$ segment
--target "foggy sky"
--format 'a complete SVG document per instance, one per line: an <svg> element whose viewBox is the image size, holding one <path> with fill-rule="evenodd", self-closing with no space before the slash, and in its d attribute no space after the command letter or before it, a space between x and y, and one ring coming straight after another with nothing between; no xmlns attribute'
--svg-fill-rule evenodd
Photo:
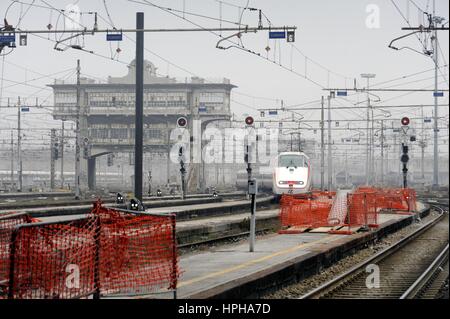
<svg viewBox="0 0 450 319"><path fill-rule="evenodd" d="M289 0L278 1L260 0L251 0L248 6L261 8L275 26L298 26L295 45L310 58L332 71L344 75L347 79L330 74L329 87L352 87L354 77L362 87L366 84L360 80L360 73L377 73L372 84L433 68L433 62L430 58L408 50L395 51L387 47L391 40L407 33L400 28L407 25L390 1L386 0L299 1ZM206 77L227 77L238 87L232 95L232 111L238 115L258 113L253 108L278 108L282 99L285 105L293 105L320 99L326 93L320 87L269 62L237 49L219 50L215 48L218 37L207 32L186 33L153 33L144 35L146 48L199 76ZM28 47L18 47L4 61L21 65L43 74L49 74L76 67L76 58L81 58L82 74L105 79L108 75L121 77L128 72L125 64L74 50L59 52L53 50L54 42L28 36ZM107 5L116 28L134 28L136 11L145 11L146 28L191 28L193 25L156 8L123 0L108 0ZM58 12L32 7L19 25L23 29L44 29L49 22L56 26ZM7 96L15 100L17 96L38 95L41 101L50 95L52 91L47 90L34 94L43 86L52 82L49 78L29 83L38 87L16 86L5 88L15 83L3 81L3 105ZM433 104L432 92L408 94L398 92L394 93L377 93L385 104ZM283 40L277 40L277 63L281 46L281 64L305 74L305 59L294 51L291 63L291 47ZM245 34L242 39L246 47L265 55L265 47L269 45L272 49L269 56L272 60L276 42L268 40L267 31L256 34ZM219 17L219 3L213 0L185 0L186 11ZM145 58L157 65L159 74L175 77L190 77L191 75L146 51ZM110 57L110 44L106 42L104 33L85 37L86 49ZM23 82L40 76L6 63L3 70L4 79ZM97 11L100 15L99 28L109 27L102 18L108 19L102 1L76 0L82 11ZM405 80L391 83L386 86L418 80L426 80L397 87L433 88L433 72L428 72ZM380 29L370 29L366 27L366 6L374 3L380 7ZM307 76L324 86L328 84L327 71L308 62ZM25 125L41 125L60 126L41 111L32 111L37 114L25 120ZM136 44L126 39L120 45L122 52L119 56L120 61L129 62L134 58ZM333 120L353 118L364 118L365 110L341 110L333 112ZM0 124L2 128L15 127L15 112L2 109ZM238 20L238 9L224 4L222 10L222 18L234 21ZM8 13L8 23L15 25L21 10L20 4L14 4ZM447 0L436 0L437 14L448 18L449 5ZM440 32L440 45L448 64L448 31ZM167 7L182 9L184 0L154 1L154 3ZM242 22L253 26L257 26L257 13L245 11ZM403 109L391 109L394 118L404 115L417 116L419 111ZM219 22L185 15L203 26L219 27ZM415 37L397 43L420 50L421 46ZM57 8L64 8L73 1L57 0L45 0ZM418 25L417 9L409 5L411 25ZM319 111L305 111L301 113L305 119L318 119ZM395 0L403 13L407 14L407 0ZM92 16L84 15L81 23L92 27ZM11 1L0 0L0 12L4 13ZM443 125L448 122L448 107L440 107L440 115L447 117ZM335 100L333 106L352 106L348 101ZM243 6L247 0L229 0L225 2ZM364 94L350 98L354 102L366 100ZM440 104L448 104L448 91L439 101ZM425 9L428 0L416 0L418 5ZM440 76L441 88L448 89L448 83ZM431 116L432 107L426 107L425 116ZM261 97L270 99L250 98L237 93ZM34 104L34 96L24 103ZM35 1L37 5L47 6L43 1ZM448 78L448 67L442 70ZM117 45L113 42L111 50L115 50ZM248 108L233 101L252 106Z"/></svg>

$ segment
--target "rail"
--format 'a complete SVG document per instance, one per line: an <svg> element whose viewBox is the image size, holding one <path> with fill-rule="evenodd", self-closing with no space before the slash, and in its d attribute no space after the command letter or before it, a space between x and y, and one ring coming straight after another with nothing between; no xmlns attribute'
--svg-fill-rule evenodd
<svg viewBox="0 0 450 319"><path fill-rule="evenodd" d="M396 252L441 221L445 216L443 208L433 205L431 206L440 211L439 216L430 221L406 237L402 239L393 245L385 249L366 260L355 266L346 272L336 277L299 298L300 299L316 299L320 298L328 293L333 291L343 283L346 282L364 270L366 266L382 261ZM414 288L408 287L412 290ZM447 246L447 252L448 250L448 244Z"/></svg>

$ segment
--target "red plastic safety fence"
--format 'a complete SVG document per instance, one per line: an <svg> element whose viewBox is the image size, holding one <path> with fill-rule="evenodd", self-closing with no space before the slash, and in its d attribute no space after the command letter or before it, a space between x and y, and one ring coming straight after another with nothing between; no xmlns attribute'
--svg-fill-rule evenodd
<svg viewBox="0 0 450 319"><path fill-rule="evenodd" d="M176 289L179 274L174 215L153 215L142 213L107 209L96 203L92 212L86 217L63 222L44 222L28 224L10 224L8 233L4 237L5 245L0 252L6 257L2 259L3 275L5 283L2 298L36 299L47 298L64 299L68 298L99 297L103 295L130 295L145 294Z"/></svg>
<svg viewBox="0 0 450 319"><path fill-rule="evenodd" d="M377 197L377 193L372 189L364 189L364 192L347 193L347 215L344 227L337 229L330 230L329 233L340 234L353 234L353 232L359 229L363 226L375 228L374 227L379 227L378 222Z"/></svg>
<svg viewBox="0 0 450 319"><path fill-rule="evenodd" d="M7 289L9 277L9 263L11 243L11 236L13 231L15 227L22 224L29 223L31 219L26 213L4 213L0 215L0 298L6 297L7 293Z"/></svg>
<svg viewBox="0 0 450 319"><path fill-rule="evenodd" d="M408 207L408 211L411 212L417 211L417 198L416 191L413 189L403 189L403 195L407 203Z"/></svg>
<svg viewBox="0 0 450 319"><path fill-rule="evenodd" d="M377 196L377 192L367 192L363 193L357 192L359 193L354 193L348 194L347 201L348 212L348 216L347 225L352 226L370 226L374 227L378 226Z"/></svg>
<svg viewBox="0 0 450 319"><path fill-rule="evenodd" d="M97 205L92 213L100 218L101 229L100 236L100 251L99 255L100 261L100 290L102 295L129 295L150 294L163 289L176 289L177 281L179 275L178 260L175 238L175 215L163 215L135 214L105 208Z"/></svg>
<svg viewBox="0 0 450 319"><path fill-rule="evenodd" d="M320 194L319 195L307 198L306 197L300 198L294 196L284 195L280 201L280 220L282 228L291 227L308 227L313 228L327 226L329 225L329 215L333 200L328 195Z"/></svg>
<svg viewBox="0 0 450 319"><path fill-rule="evenodd" d="M416 193L414 189L381 189L366 187L359 187L355 193L367 193L376 192L377 209L380 210L385 209L395 211L405 211L410 212L416 210Z"/></svg>
<svg viewBox="0 0 450 319"><path fill-rule="evenodd" d="M85 218L63 223L59 222L49 223L35 223L20 226L13 231L11 239L10 268L8 287L8 298L15 299L61 299L86 297L94 293L96 288L94 277L95 273L97 248L95 240L98 230L96 218Z"/></svg>

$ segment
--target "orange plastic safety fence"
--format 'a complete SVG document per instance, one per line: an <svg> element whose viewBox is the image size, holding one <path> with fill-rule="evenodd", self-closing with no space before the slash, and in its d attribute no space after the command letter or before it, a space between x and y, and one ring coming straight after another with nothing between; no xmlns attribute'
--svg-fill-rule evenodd
<svg viewBox="0 0 450 319"><path fill-rule="evenodd" d="M85 297L93 293L95 289L94 280L96 252L95 234L97 230L96 223L96 218L73 220L67 224L57 223L46 223L28 224L17 229L12 235L11 261L13 265L8 284L8 297L16 299L60 299Z"/></svg>
<svg viewBox="0 0 450 319"><path fill-rule="evenodd" d="M403 196L405 200L407 203L407 207L408 211L416 211L417 209L417 198L416 191L413 189L403 189Z"/></svg>
<svg viewBox="0 0 450 319"><path fill-rule="evenodd" d="M113 294L126 295L149 294L160 289L175 289L179 274L177 253L175 239L175 216L161 215L162 216L140 214L136 215L115 210L99 207L92 212L99 217L101 226L100 241L100 289L102 294L109 295Z"/></svg>
<svg viewBox="0 0 450 319"><path fill-rule="evenodd" d="M176 289L179 273L175 231L175 215L154 215L115 210L103 208L100 203L96 203L92 212L86 217L64 222L45 222L16 226L24 221L9 220L0 219L1 258L2 264L1 273L4 284L0 298L38 299L43 298L76 298L105 295L125 295L147 294L162 289Z"/></svg>
<svg viewBox="0 0 450 319"><path fill-rule="evenodd" d="M295 226L308 227L320 227L329 225L328 219L333 200L327 196L322 195L317 197L307 198L297 198L292 196L284 195L280 201L280 221L282 227L291 227Z"/></svg>
<svg viewBox="0 0 450 319"><path fill-rule="evenodd" d="M30 217L26 214L8 213L4 213L0 215L0 298L6 297L7 293L7 289L9 277L9 269L10 265L9 261L10 257L11 239L12 232L16 226L30 222Z"/></svg>
<svg viewBox="0 0 450 319"><path fill-rule="evenodd" d="M376 194L377 209L379 210L386 209L396 211L415 211L417 207L416 206L416 193L414 189L394 189L396 188L387 189L367 187L359 187L355 193L370 193L375 192Z"/></svg>
<svg viewBox="0 0 450 319"><path fill-rule="evenodd" d="M347 200L348 214L346 224L350 226L360 226L364 225L371 226L378 226L377 196L377 192L357 192L348 194Z"/></svg>

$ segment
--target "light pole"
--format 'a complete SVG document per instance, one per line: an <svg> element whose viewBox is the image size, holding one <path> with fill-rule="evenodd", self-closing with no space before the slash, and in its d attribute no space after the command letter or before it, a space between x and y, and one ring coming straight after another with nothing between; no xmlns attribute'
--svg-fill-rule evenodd
<svg viewBox="0 0 450 319"><path fill-rule="evenodd" d="M370 84L370 80L371 78L375 78L375 74L368 73L364 73L360 75L367 80L367 112L366 135L366 173L366 186L367 184L368 186L371 181L370 175L371 176L373 172L371 170L372 166L371 163L373 159L372 160L372 155L371 148L372 150L373 132L373 123L372 126L372 130L371 134L369 134L370 124L369 125L371 115L370 110L371 110L369 90ZM373 109L372 111L372 116L373 114ZM370 141L369 139L370 136Z"/></svg>
<svg viewBox="0 0 450 319"><path fill-rule="evenodd" d="M323 192L324 188L324 159L325 155L324 150L324 96L322 96L321 99L321 119L320 123L321 135L321 155L320 166L321 166L320 173L321 185L321 189Z"/></svg>
<svg viewBox="0 0 450 319"><path fill-rule="evenodd" d="M332 148L331 127L331 98L335 98L334 92L330 92L330 94L327 98L328 102L328 166L328 191L331 191L332 183Z"/></svg>

